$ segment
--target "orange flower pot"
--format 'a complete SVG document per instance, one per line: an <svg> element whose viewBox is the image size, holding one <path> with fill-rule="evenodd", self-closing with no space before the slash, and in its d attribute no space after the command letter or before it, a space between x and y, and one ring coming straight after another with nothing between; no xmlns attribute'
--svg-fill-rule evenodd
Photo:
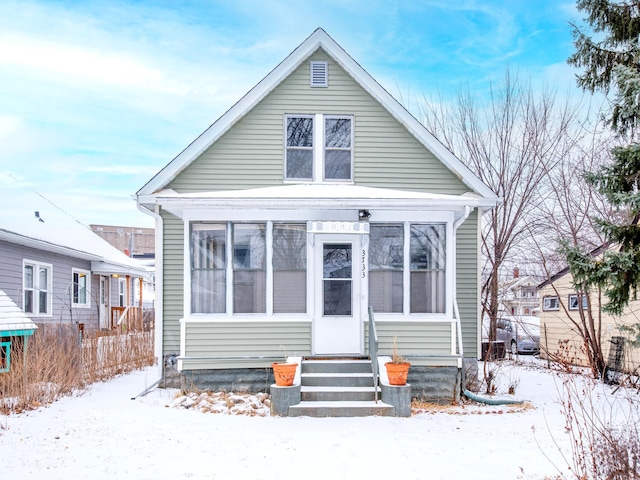
<svg viewBox="0 0 640 480"><path fill-rule="evenodd" d="M408 374L410 363L406 362L404 363L400 363L387 362L385 365L390 385L405 385L407 381Z"/></svg>
<svg viewBox="0 0 640 480"><path fill-rule="evenodd" d="M273 370L276 383L277 386L292 386L294 381L298 363L291 363L277 362L272 364L272 368Z"/></svg>

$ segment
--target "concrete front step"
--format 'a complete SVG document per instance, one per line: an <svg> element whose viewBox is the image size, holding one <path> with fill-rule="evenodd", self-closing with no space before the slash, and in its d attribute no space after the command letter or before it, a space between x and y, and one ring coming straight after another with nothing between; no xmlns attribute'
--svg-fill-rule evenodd
<svg viewBox="0 0 640 480"><path fill-rule="evenodd" d="M301 373L372 373L371 362L368 360L307 360L305 359L302 363Z"/></svg>
<svg viewBox="0 0 640 480"><path fill-rule="evenodd" d="M376 402L372 401L303 401L298 404L289 406L287 415L293 417L303 416L316 417L350 417L373 416L395 416L395 408L380 401Z"/></svg>
<svg viewBox="0 0 640 480"><path fill-rule="evenodd" d="M302 386L325 386L348 387L360 387L373 386L373 375L370 371L369 373L302 373L300 378Z"/></svg>
<svg viewBox="0 0 640 480"><path fill-rule="evenodd" d="M347 387L325 386L301 386L301 401L375 401L375 390L373 386L365 387ZM378 399L382 397L378 388Z"/></svg>

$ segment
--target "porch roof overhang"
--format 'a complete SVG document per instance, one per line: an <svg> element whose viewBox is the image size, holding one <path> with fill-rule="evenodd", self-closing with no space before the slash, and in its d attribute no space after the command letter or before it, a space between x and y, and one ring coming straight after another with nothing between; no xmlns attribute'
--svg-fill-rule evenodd
<svg viewBox="0 0 640 480"><path fill-rule="evenodd" d="M470 192L460 195L450 195L340 184L336 185L320 184L293 184L289 185L242 190L188 193L178 193L172 190L165 190L139 200L150 207L153 203L181 218L185 218L185 212L202 209L273 210L331 210L364 209L416 211L443 210L459 212L460 217L467 208L490 208L496 205L495 199L489 199Z"/></svg>
<svg viewBox="0 0 640 480"><path fill-rule="evenodd" d="M97 275L127 275L139 277L147 276L148 270L141 267L139 268L121 265L120 264L102 261L91 261L91 273Z"/></svg>
<svg viewBox="0 0 640 480"><path fill-rule="evenodd" d="M17 305L5 292L0 290L0 336L30 336L38 327Z"/></svg>

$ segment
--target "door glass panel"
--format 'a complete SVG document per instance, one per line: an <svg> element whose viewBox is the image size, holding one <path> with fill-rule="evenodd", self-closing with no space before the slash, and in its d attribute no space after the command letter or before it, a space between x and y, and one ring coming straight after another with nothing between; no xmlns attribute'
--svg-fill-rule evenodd
<svg viewBox="0 0 640 480"><path fill-rule="evenodd" d="M352 316L352 248L351 244L323 244L323 315L328 316Z"/></svg>

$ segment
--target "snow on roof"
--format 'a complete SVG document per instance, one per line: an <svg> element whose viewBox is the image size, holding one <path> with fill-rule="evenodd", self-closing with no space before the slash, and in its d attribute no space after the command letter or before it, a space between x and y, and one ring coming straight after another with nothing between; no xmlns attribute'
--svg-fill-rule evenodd
<svg viewBox="0 0 640 480"><path fill-rule="evenodd" d="M28 330L33 330L38 329L36 325L11 299L4 291L0 290L0 332L14 332Z"/></svg>
<svg viewBox="0 0 640 480"><path fill-rule="evenodd" d="M123 270L130 270L137 273L140 269L137 263L96 234L91 229L74 218L68 213L40 194L6 173L0 173L0 200L2 207L0 214L0 239L15 243L92 261L108 269L107 265L116 266Z"/></svg>

